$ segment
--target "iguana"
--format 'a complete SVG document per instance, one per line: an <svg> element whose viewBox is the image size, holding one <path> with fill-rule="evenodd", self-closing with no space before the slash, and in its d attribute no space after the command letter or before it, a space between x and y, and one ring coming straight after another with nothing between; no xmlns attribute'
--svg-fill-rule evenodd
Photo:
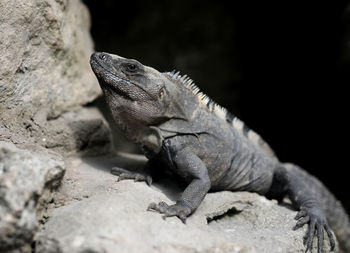
<svg viewBox="0 0 350 253"><path fill-rule="evenodd" d="M200 91L190 78L175 71L162 73L137 61L106 53L98 52L92 54L90 64L99 82L110 110L116 123L126 136L140 146L148 160L148 164L159 164L181 178L187 185L181 196L174 205L169 205L164 202L150 204L149 209L162 213L165 217L176 216L185 222L187 217L195 211L209 190L216 191L249 191L280 200L287 195L298 212L295 218L297 220L294 230L308 224L308 229L304 238L305 249L311 251L314 237L317 236L318 252L323 252L324 234L329 238L330 248L332 252L336 244L330 227L334 230L342 250L350 253L350 225L348 216L341 205L319 180L295 165L281 163L267 143L256 133L250 129L240 120ZM120 179L131 178L151 182L151 178L138 173L119 170Z"/></svg>

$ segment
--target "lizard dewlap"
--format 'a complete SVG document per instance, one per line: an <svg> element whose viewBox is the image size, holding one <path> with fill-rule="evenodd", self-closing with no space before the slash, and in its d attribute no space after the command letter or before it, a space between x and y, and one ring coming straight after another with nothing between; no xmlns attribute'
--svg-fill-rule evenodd
<svg viewBox="0 0 350 253"><path fill-rule="evenodd" d="M137 61L106 53L94 53L91 57L90 63L103 91L107 103L117 125L129 139L139 145L149 160L145 167L154 168L154 164L173 173L187 183L187 187L174 205L169 205L164 202L150 204L148 208L161 213L165 216L178 216L184 223L188 216L196 210L209 190L251 191L280 200L287 196L298 211L295 229L308 224L308 230L304 239L306 251L311 250L314 238L316 235L318 252L322 252L324 243L329 243L332 251L336 243L330 228L335 232L342 250L350 253L350 225L348 216L341 205L319 180L295 165L281 163L267 143L255 132L246 127L244 123L221 107L200 91L190 78L177 72L168 72L162 73ZM120 179L133 178L151 183L151 177L120 170Z"/></svg>

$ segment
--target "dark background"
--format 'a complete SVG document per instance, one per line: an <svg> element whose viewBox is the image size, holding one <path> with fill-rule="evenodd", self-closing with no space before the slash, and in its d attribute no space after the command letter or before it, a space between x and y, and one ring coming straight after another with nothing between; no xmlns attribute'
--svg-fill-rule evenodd
<svg viewBox="0 0 350 253"><path fill-rule="evenodd" d="M273 147L281 161L296 163L321 179L344 204L349 211L350 203L347 171L349 167L347 150L349 145L347 118L349 114L347 105L348 93L350 54L350 12L347 8L348 1L315 2L311 1L193 1L187 0L165 1L142 1L84 0L91 12L92 24L91 32L94 40L96 51L104 51L135 59L160 71L180 70L184 74L188 74L206 94L240 118L251 128L260 134Z"/></svg>

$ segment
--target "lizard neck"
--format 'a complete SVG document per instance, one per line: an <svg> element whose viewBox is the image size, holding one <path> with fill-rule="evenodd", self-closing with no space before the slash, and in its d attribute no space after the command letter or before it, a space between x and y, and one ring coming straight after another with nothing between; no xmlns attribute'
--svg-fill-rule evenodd
<svg viewBox="0 0 350 253"><path fill-rule="evenodd" d="M127 126L123 124L123 126L119 126L119 127L124 133L128 139L132 141L136 144L140 146L144 152L146 156L150 156L146 154L156 154L160 152L162 147L163 137L161 133L157 127L150 126L132 125L134 124L127 125Z"/></svg>

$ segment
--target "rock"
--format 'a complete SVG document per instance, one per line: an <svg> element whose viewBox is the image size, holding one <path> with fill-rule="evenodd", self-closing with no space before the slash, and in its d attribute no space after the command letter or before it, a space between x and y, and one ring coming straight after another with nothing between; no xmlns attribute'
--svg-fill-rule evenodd
<svg viewBox="0 0 350 253"><path fill-rule="evenodd" d="M32 239L37 229L38 224L37 219L37 210L42 210L46 203L50 201L50 195L51 191L57 188L64 174L65 168L63 160L59 155L48 152L42 149L36 152L32 152L16 148L14 144L0 141L0 252L7 250L16 249L22 247L24 252L29 252Z"/></svg>
<svg viewBox="0 0 350 253"><path fill-rule="evenodd" d="M61 0L32 0L28 1L14 0L0 1L0 60L1 64L0 75L0 140L13 142L19 146L30 144L37 144L68 154L89 149L96 143L94 151L102 153L108 150L109 140L108 128L101 114L95 110L86 110L78 112L80 107L93 101L101 94L99 85L90 68L89 61L93 46L89 31L90 23L89 14L85 6L78 0L73 1ZM89 138L95 129L99 136L94 134L93 141ZM108 146L102 147L102 143Z"/></svg>
<svg viewBox="0 0 350 253"><path fill-rule="evenodd" d="M115 165L122 166L120 158L106 157L98 157L87 159L72 159L67 162L67 172L60 191L56 195L50 217L42 230L36 237L36 253L53 252L167 252L305 252L302 240L306 228L293 231L295 211L253 193L243 192L218 192L208 194L196 212L183 224L179 219L174 217L163 220L159 213L146 211L149 202L165 201L172 204L182 190L171 181L161 181L150 187L141 182L136 183L129 180L117 182L117 177L109 174L110 168ZM138 163L143 163L141 158Z"/></svg>
<svg viewBox="0 0 350 253"><path fill-rule="evenodd" d="M98 109L94 107L77 107L64 113L59 117L55 119L48 120L45 115L45 109L39 109L37 113L32 118L26 119L21 119L22 126L18 126L18 122L5 121L0 121L0 141L10 141L20 147L25 147L29 144L35 144L66 155L77 153L84 154L99 154L108 152L111 147L111 132L108 124ZM3 128L1 128L1 123L3 123Z"/></svg>
<svg viewBox="0 0 350 253"><path fill-rule="evenodd" d="M89 32L90 23L88 11L80 1L57 0L32 0L28 1L16 0L5 0L0 3L0 53L1 66L0 73L0 110L15 110L19 115L34 115L38 108L47 108L47 118L54 118L71 108L78 105L83 105L94 100L100 93L100 89L95 80L89 66L89 58L92 52L93 45Z"/></svg>
<svg viewBox="0 0 350 253"><path fill-rule="evenodd" d="M0 252L16 253L31 252L33 239L38 229L38 224L45 222L47 215L46 207L52 199L52 193L62 180L65 168L62 155L107 153L110 149L110 130L100 111L92 103L101 93L97 81L90 68L89 61L93 46L89 31L90 23L88 11L80 0L5 0L0 2L0 111Z"/></svg>
<svg viewBox="0 0 350 253"><path fill-rule="evenodd" d="M88 154L105 153L109 151L111 135L110 130L106 121L96 107L79 107L63 114L58 118L51 121L34 119L30 124L32 128L32 132L37 131L35 143L58 152L66 154L73 153L78 151L82 154Z"/></svg>

